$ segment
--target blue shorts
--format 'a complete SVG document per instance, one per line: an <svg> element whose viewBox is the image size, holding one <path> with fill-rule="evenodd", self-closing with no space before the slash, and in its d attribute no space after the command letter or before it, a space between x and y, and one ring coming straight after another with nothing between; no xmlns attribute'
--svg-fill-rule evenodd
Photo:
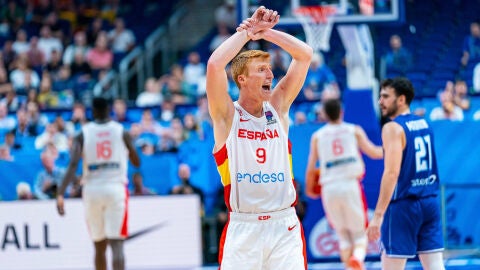
<svg viewBox="0 0 480 270"><path fill-rule="evenodd" d="M440 202L438 197L433 196L417 199L413 199L409 198L391 202L387 210L382 224L381 235L382 248L388 257L409 258L413 258L418 253L426 253L435 252L443 250L443 240L441 220Z"/></svg>

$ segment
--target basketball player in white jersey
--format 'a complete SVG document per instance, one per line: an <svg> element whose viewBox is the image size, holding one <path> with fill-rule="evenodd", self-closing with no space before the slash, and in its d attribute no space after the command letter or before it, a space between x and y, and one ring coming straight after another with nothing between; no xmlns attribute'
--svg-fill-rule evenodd
<svg viewBox="0 0 480 270"><path fill-rule="evenodd" d="M83 157L83 171L82 180L84 184L82 194L85 210L86 220L95 248L95 270L107 270L106 249L109 244L112 251L112 270L125 270L125 263L123 249L123 242L127 235L127 210L128 206L127 175L128 157L134 166L138 167L140 163L139 157L134 147L130 136L119 123L109 119L109 108L107 100L103 98L93 98L92 108L94 120L82 127L82 131L74 138L71 153L71 160L57 196L57 209L60 215L64 215L64 191L70 181L75 178L75 174L79 161Z"/></svg>
<svg viewBox="0 0 480 270"><path fill-rule="evenodd" d="M303 230L294 208L297 199L293 179L291 156L291 146L288 138L289 108L303 85L312 55L312 49L305 43L288 34L271 29L279 20L277 12L261 7L237 28L237 32L225 41L212 53L207 66L207 93L210 114L213 122L215 144L214 155L224 189L225 202L229 211L229 220L226 225L220 241L219 261L221 270L243 269L256 270L298 270L307 268ZM239 53L248 41L263 39L279 46L291 55L293 59L285 76L273 87L273 77L269 54L259 50L250 50ZM228 93L228 83L225 68L231 62L232 77L239 89L239 100L234 103Z"/></svg>
<svg viewBox="0 0 480 270"><path fill-rule="evenodd" d="M365 166L360 151L374 159L381 159L383 155L382 148L373 144L368 138L364 130L359 126L344 122L340 99L329 99L322 104L324 112L328 120L327 124L319 129L312 135L306 175L306 195L315 199L321 195L314 194L312 188L316 183L320 184L323 207L327 217L338 237L340 252L340 257L347 269L358 270L364 269L363 263L366 255L367 246L366 227L367 222L366 203L361 182L365 172ZM316 162L320 162L320 178L317 174Z"/></svg>

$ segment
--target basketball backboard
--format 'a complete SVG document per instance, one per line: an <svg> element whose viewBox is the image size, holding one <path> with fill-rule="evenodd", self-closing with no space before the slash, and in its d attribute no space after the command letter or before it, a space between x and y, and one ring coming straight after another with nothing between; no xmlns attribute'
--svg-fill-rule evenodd
<svg viewBox="0 0 480 270"><path fill-rule="evenodd" d="M262 5L270 9L277 10L281 16L279 26L292 26L299 25L298 19L294 17L294 12L298 7L307 6L330 5L336 7L337 13L333 19L335 23L383 23L402 22L404 19L404 0L238 0L240 18L244 19L251 16L256 9ZM367 10L361 8L365 3L373 5L373 9Z"/></svg>

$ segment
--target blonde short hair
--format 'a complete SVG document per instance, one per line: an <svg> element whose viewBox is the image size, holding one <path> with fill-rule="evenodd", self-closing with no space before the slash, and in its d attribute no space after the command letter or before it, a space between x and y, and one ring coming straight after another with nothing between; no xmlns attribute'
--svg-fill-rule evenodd
<svg viewBox="0 0 480 270"><path fill-rule="evenodd" d="M248 75L248 71L247 67L249 63L251 63L253 59L261 58L259 59L270 61L270 54L267 52L259 50L249 50L242 52L235 57L232 61L231 68L231 73L232 77L236 84L239 89L240 87L238 80L238 76L244 74L244 75Z"/></svg>

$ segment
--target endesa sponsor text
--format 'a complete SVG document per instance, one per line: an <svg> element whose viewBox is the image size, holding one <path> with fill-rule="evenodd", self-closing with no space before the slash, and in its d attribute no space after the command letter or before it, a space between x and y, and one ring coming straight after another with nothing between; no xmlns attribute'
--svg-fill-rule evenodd
<svg viewBox="0 0 480 270"><path fill-rule="evenodd" d="M236 178L237 182L247 181L250 183L256 184L269 183L284 182L285 178L285 174L282 172L262 173L262 171L260 171L256 173L238 173L236 174Z"/></svg>

